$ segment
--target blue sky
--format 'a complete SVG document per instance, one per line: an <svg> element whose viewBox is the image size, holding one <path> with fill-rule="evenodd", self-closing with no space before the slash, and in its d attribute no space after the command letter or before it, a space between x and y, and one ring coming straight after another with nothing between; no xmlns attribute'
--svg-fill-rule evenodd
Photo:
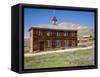
<svg viewBox="0 0 100 77"><path fill-rule="evenodd" d="M24 8L24 33L25 31L24 35L26 39L27 38L29 33L28 34L28 29L32 26L39 24L51 24L51 22L52 16L56 16L56 17L58 21L57 22L58 24L62 22L69 22L82 25L84 26L84 25L89 27L94 26L94 12L90 12L78 11L62 10L57 10L51 9L47 10L49 9L38 9L28 8Z"/></svg>

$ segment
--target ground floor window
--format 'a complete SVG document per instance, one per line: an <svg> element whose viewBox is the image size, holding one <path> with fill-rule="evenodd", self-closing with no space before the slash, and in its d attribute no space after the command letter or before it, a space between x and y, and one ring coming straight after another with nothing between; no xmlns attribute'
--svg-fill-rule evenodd
<svg viewBox="0 0 100 77"><path fill-rule="evenodd" d="M75 46L76 42L75 40L72 40L72 46Z"/></svg>
<svg viewBox="0 0 100 77"><path fill-rule="evenodd" d="M51 47L51 40L48 40L48 47Z"/></svg>

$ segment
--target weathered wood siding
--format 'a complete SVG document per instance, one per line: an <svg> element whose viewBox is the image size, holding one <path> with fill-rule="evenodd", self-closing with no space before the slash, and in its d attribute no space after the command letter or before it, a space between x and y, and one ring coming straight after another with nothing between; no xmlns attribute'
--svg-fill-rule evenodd
<svg viewBox="0 0 100 77"><path fill-rule="evenodd" d="M38 51L36 52L41 51L43 51L48 49L49 48L53 48L51 49L56 48L61 48L76 47L77 45L77 30L66 30L52 29L38 28L33 28L31 29L30 30L30 42L32 42L30 45L31 52L32 51Z"/></svg>

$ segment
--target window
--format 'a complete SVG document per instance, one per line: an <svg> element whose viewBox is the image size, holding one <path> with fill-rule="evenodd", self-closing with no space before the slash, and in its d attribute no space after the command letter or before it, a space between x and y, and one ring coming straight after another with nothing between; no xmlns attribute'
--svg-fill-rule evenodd
<svg viewBox="0 0 100 77"><path fill-rule="evenodd" d="M72 46L75 46L75 40L72 40Z"/></svg>
<svg viewBox="0 0 100 77"><path fill-rule="evenodd" d="M69 35L72 36L72 32L70 32Z"/></svg>
<svg viewBox="0 0 100 77"><path fill-rule="evenodd" d="M64 40L65 48L66 46L66 40Z"/></svg>
<svg viewBox="0 0 100 77"><path fill-rule="evenodd" d="M60 41L59 40L55 41L57 42L57 47L60 47Z"/></svg>
<svg viewBox="0 0 100 77"><path fill-rule="evenodd" d="M59 32L57 32L57 36L59 36Z"/></svg>
<svg viewBox="0 0 100 77"><path fill-rule="evenodd" d="M64 32L64 36L66 36L66 32Z"/></svg>
<svg viewBox="0 0 100 77"><path fill-rule="evenodd" d="M66 32L66 36L68 36L68 32Z"/></svg>
<svg viewBox="0 0 100 77"><path fill-rule="evenodd" d="M58 40L56 41L57 43L57 48L58 46Z"/></svg>
<svg viewBox="0 0 100 77"><path fill-rule="evenodd" d="M69 38L70 35L70 32L67 33Z"/></svg>
<svg viewBox="0 0 100 77"><path fill-rule="evenodd" d="M54 36L58 35L57 34L57 32L54 32Z"/></svg>
<svg viewBox="0 0 100 77"><path fill-rule="evenodd" d="M51 47L51 40L48 40L48 47Z"/></svg>
<svg viewBox="0 0 100 77"><path fill-rule="evenodd" d="M48 30L47 35L48 36L50 36L50 32Z"/></svg>
<svg viewBox="0 0 100 77"><path fill-rule="evenodd" d="M57 32L57 36L60 36L60 32Z"/></svg>
<svg viewBox="0 0 100 77"><path fill-rule="evenodd" d="M48 40L45 41L45 46L48 47Z"/></svg>
<svg viewBox="0 0 100 77"><path fill-rule="evenodd" d="M52 36L52 31L50 31L50 36Z"/></svg>
<svg viewBox="0 0 100 77"><path fill-rule="evenodd" d="M44 33L40 32L40 36L44 35L42 34Z"/></svg>
<svg viewBox="0 0 100 77"><path fill-rule="evenodd" d="M35 30L36 35L40 34L39 33L38 29Z"/></svg>
<svg viewBox="0 0 100 77"><path fill-rule="evenodd" d="M69 40L66 40L66 47L70 46L69 45Z"/></svg>
<svg viewBox="0 0 100 77"><path fill-rule="evenodd" d="M75 32L72 32L72 37L76 36L75 35Z"/></svg>
<svg viewBox="0 0 100 77"><path fill-rule="evenodd" d="M39 29L39 37L41 33Z"/></svg>

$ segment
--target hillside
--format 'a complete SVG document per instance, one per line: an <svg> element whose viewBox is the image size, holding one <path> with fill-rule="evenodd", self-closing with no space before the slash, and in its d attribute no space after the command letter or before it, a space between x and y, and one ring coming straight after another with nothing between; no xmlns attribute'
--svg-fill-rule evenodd
<svg viewBox="0 0 100 77"><path fill-rule="evenodd" d="M67 22L63 22L57 25L64 27L69 27L69 28L78 30L78 36L81 37L85 35L90 35L94 36L94 27L92 26L93 27L86 26L82 26L78 24L75 24Z"/></svg>

